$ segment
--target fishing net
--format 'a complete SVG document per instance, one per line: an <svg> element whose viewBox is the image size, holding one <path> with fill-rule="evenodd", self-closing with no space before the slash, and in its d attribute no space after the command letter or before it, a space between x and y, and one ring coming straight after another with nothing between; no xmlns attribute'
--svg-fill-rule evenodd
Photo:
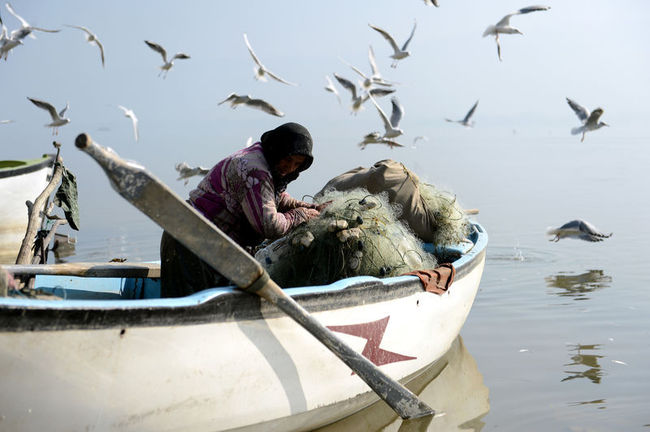
<svg viewBox="0 0 650 432"><path fill-rule="evenodd" d="M419 183L419 191L423 205L432 217L430 242L437 246L446 246L459 243L466 239L470 233L471 225L463 209L458 202L455 196L448 192L443 191L430 184L423 183Z"/></svg>
<svg viewBox="0 0 650 432"><path fill-rule="evenodd" d="M399 219L401 209L398 205L390 204L386 193L370 194L366 189L357 188L345 191L330 190L320 194L316 200L318 203L331 202L321 213L319 217L297 227L284 237L259 250L255 256L262 264L274 280L284 287L326 284L351 276L366 275L381 277L390 277L414 270L435 268L436 258L423 250L422 243Z"/></svg>

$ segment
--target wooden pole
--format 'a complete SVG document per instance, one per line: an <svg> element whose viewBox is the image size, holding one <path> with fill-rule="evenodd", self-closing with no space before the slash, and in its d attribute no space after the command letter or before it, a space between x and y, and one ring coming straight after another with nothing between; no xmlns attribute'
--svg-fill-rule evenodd
<svg viewBox="0 0 650 432"><path fill-rule="evenodd" d="M53 142L54 146L58 149L55 160L55 168L50 182L29 208L29 220L27 229L24 237L16 260L16 264L29 264L32 260L32 249L37 232L40 228L41 220L41 210L44 209L50 196L62 179L63 169L62 160L59 156L60 150L60 143Z"/></svg>

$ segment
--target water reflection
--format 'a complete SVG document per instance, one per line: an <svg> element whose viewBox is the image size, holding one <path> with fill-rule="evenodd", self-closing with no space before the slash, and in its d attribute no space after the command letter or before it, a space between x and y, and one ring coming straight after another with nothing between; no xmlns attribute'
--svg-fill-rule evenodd
<svg viewBox="0 0 650 432"><path fill-rule="evenodd" d="M610 287L612 282L612 277L608 275L604 274L603 270L590 270L581 274L565 274L561 273L556 275L549 276L545 278L548 287L561 289L554 293L561 297L570 297L576 300L585 300L589 299L588 294L597 290Z"/></svg>
<svg viewBox="0 0 650 432"><path fill-rule="evenodd" d="M568 376L561 380L562 382L572 380L578 378L584 378L588 379L595 384L599 384L603 375L602 367L598 361L604 356L596 354L587 354L583 351L599 351L601 344L587 345L578 344L576 345L570 345L570 352L576 352L571 357L572 362L564 365L565 366L586 366L588 369L581 371L564 371Z"/></svg>
<svg viewBox="0 0 650 432"><path fill-rule="evenodd" d="M485 424L481 419L489 412L488 388L484 385L482 376L474 359L466 348L460 335L445 355L421 375L407 384L409 389L420 396L427 404L437 411L433 419L423 419L415 421L403 421L384 402L379 402L347 418L317 430L323 432L361 431L365 432L376 431L457 431L481 431Z"/></svg>

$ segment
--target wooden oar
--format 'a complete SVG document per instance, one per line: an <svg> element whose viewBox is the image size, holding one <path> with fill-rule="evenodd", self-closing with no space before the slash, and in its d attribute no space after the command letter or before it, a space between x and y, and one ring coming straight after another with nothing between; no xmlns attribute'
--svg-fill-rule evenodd
<svg viewBox="0 0 650 432"><path fill-rule="evenodd" d="M368 384L370 388L404 419L421 417L434 414L433 410L405 387L385 374L375 365L344 343L331 331L321 324L279 287L257 261L213 224L139 164L123 160L114 152L92 142L89 135L81 134L76 138L75 145L91 156L102 167L109 178L114 189L124 198L144 213L190 250L238 286L242 290L255 293L279 308L308 331L337 356Z"/></svg>

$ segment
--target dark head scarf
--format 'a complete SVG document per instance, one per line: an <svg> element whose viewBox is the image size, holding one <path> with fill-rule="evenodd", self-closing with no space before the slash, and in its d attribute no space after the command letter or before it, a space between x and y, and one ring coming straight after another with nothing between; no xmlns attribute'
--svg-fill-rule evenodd
<svg viewBox="0 0 650 432"><path fill-rule="evenodd" d="M312 148L312 139L308 130L302 125L295 123L287 123L266 132L261 137L261 144L265 158L270 166L275 188L277 193L283 192L289 183L297 178L300 172L306 170L313 163ZM279 161L288 156L301 155L306 157L302 165L294 172L283 177L276 172L276 167Z"/></svg>

